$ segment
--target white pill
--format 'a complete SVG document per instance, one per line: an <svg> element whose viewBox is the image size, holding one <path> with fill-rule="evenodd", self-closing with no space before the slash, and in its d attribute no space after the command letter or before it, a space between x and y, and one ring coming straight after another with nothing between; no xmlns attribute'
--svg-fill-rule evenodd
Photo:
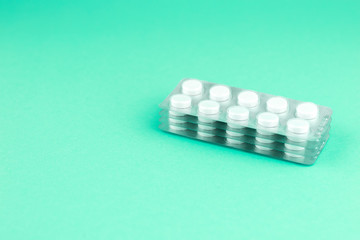
<svg viewBox="0 0 360 240"><path fill-rule="evenodd" d="M286 112L288 108L288 103L286 99L282 97L273 97L269 99L266 104L267 108L267 111L278 114Z"/></svg>
<svg viewBox="0 0 360 240"><path fill-rule="evenodd" d="M306 148L302 147L290 144L284 144L284 146L288 149L296 151L300 151L305 149Z"/></svg>
<svg viewBox="0 0 360 240"><path fill-rule="evenodd" d="M242 144L245 142L235 139L228 138L226 139L228 143L233 144Z"/></svg>
<svg viewBox="0 0 360 240"><path fill-rule="evenodd" d="M179 123L186 123L186 121L176 119L172 118L170 118L168 119L169 123L176 123L174 124Z"/></svg>
<svg viewBox="0 0 360 240"><path fill-rule="evenodd" d="M180 113L173 111L169 111L169 115L172 116L177 116L175 117L184 116L187 114L181 113Z"/></svg>
<svg viewBox="0 0 360 240"><path fill-rule="evenodd" d="M225 86L223 86L217 85L219 86L215 86L211 87L210 92L210 99L214 100L215 101L220 101L220 102L228 100L230 97L231 93L229 88Z"/></svg>
<svg viewBox="0 0 360 240"><path fill-rule="evenodd" d="M238 104L241 106L252 108L252 107L256 107L259 103L259 98L257 93L250 91L244 91L240 93L239 92L238 99Z"/></svg>
<svg viewBox="0 0 360 240"><path fill-rule="evenodd" d="M295 154L287 152L285 152L285 156L286 155L289 157L294 158L298 158L296 159L300 160L304 159L304 156L302 155Z"/></svg>
<svg viewBox="0 0 360 240"><path fill-rule="evenodd" d="M279 124L279 118L276 114L268 112L264 112L257 115L257 123L262 126L268 128L273 128L278 126Z"/></svg>
<svg viewBox="0 0 360 240"><path fill-rule="evenodd" d="M277 127L270 128L262 127L260 124L257 129L257 132L262 135L268 135L268 136L272 135L277 131Z"/></svg>
<svg viewBox="0 0 360 240"><path fill-rule="evenodd" d="M170 124L169 127L170 129L178 131L179 130L186 130L186 128L177 126L175 125Z"/></svg>
<svg viewBox="0 0 360 240"><path fill-rule="evenodd" d="M247 108L240 106L232 106L227 109L227 114L228 118L232 119L233 120L244 121L249 119L249 110Z"/></svg>
<svg viewBox="0 0 360 240"><path fill-rule="evenodd" d="M204 137L214 137L215 135L210 133L200 132L198 132L198 135Z"/></svg>
<svg viewBox="0 0 360 240"><path fill-rule="evenodd" d="M219 113L220 108L220 104L217 102L210 100L202 100L198 105L199 112L205 114L215 114Z"/></svg>
<svg viewBox="0 0 360 240"><path fill-rule="evenodd" d="M308 134L297 134L289 133L288 131L287 138L290 140L294 142L300 143L305 142L306 142L306 137L307 139Z"/></svg>
<svg viewBox="0 0 360 240"><path fill-rule="evenodd" d="M175 94L177 95L173 95L170 99L171 106L175 108L181 108L179 109L187 108L191 107L191 97L188 96L183 94Z"/></svg>
<svg viewBox="0 0 360 240"><path fill-rule="evenodd" d="M255 138L256 140L257 141L261 143L268 143L266 144L271 143L275 142L272 140L270 140L262 138L257 137Z"/></svg>
<svg viewBox="0 0 360 240"><path fill-rule="evenodd" d="M309 122L303 119L295 118L293 118L287 121L287 131L292 132L290 133L300 134L304 134L309 132L310 126Z"/></svg>
<svg viewBox="0 0 360 240"><path fill-rule="evenodd" d="M204 125L200 125L199 123L198 128L198 129L203 130L215 130L215 127L208 126Z"/></svg>
<svg viewBox="0 0 360 240"><path fill-rule="evenodd" d="M269 147L259 146L261 145L255 145L256 147L257 148L261 150L269 151L273 149Z"/></svg>
<svg viewBox="0 0 360 240"><path fill-rule="evenodd" d="M244 136L244 134L232 131L227 130L226 133L226 134L230 136L237 137Z"/></svg>
<svg viewBox="0 0 360 240"><path fill-rule="evenodd" d="M187 95L191 95L192 96L201 94L203 89L203 85L202 85L201 81L194 79L190 79L185 81L182 83L182 93Z"/></svg>
<svg viewBox="0 0 360 240"><path fill-rule="evenodd" d="M318 108L316 104L309 102L305 102L307 103L302 103L297 106L296 111L296 116L303 119L309 120L317 118L318 114Z"/></svg>

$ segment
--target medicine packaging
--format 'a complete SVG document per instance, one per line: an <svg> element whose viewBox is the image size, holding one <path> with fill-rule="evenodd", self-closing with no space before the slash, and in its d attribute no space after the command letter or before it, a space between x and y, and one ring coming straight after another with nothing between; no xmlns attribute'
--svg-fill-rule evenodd
<svg viewBox="0 0 360 240"><path fill-rule="evenodd" d="M304 164L313 164L328 140L332 113L330 108L322 106L309 102L302 102L287 98L208 82L195 79L184 79L160 105L160 128L165 131L192 138L278 158Z"/></svg>

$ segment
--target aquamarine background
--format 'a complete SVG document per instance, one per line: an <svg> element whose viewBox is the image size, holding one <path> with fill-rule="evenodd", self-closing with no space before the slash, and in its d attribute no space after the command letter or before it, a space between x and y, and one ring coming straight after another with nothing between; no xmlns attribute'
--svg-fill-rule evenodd
<svg viewBox="0 0 360 240"><path fill-rule="evenodd" d="M359 128L360 36L360 1L47 1L20 1L0 0L0 239L252 239L360 239L360 132ZM168 134L158 130L158 105L172 90L180 79L191 77L316 103L331 107L334 111L330 140L314 166L306 167Z"/></svg>

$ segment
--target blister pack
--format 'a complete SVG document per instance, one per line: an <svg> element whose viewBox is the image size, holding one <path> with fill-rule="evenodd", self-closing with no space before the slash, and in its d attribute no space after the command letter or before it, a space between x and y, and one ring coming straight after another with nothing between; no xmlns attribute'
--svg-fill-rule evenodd
<svg viewBox="0 0 360 240"><path fill-rule="evenodd" d="M301 102L296 100L238 88L226 86L194 79L184 79L160 105L160 119L161 123L160 128L166 131L193 138L274 157L305 164L312 164L316 159L327 141L329 135L332 112L330 108L307 102Z"/></svg>
<svg viewBox="0 0 360 240"><path fill-rule="evenodd" d="M312 145L310 148L289 143L284 143L259 137L260 136L254 136L222 129L210 127L206 127L196 124L188 122L181 123L170 121L173 119L167 119L162 116L159 121L167 125L172 129L177 130L189 130L198 132L201 136L210 137L215 136L227 138L228 141L234 143L247 143L255 145L259 147L292 153L294 154L309 155L319 154L328 138L329 134L328 134L321 139L319 139L316 145Z"/></svg>
<svg viewBox="0 0 360 240"><path fill-rule="evenodd" d="M300 134L290 133L292 132L287 133L288 136L274 133L268 134L263 131L258 131L254 128L234 126L229 119L227 123L218 121L208 122L201 121L197 117L176 112L162 109L160 112L160 121L166 120L173 124L185 124L191 128L193 126L200 126L200 129L211 130L215 128L220 130L224 130L230 134L228 135L237 135L242 134L250 136L279 142L309 148L309 149L316 148L329 134L330 128L330 124L327 125L321 133L318 138L306 141L306 135ZM232 134L230 133L235 132Z"/></svg>
<svg viewBox="0 0 360 240"><path fill-rule="evenodd" d="M210 137L199 134L199 132L186 129L175 129L170 125L162 121L159 126L160 129L167 132L186 137L215 144L237 149L241 150L271 157L283 160L291 161L292 162L307 165L311 165L315 162L318 157L320 153L313 155L305 155L297 154L275 150L273 150L266 148L262 148L257 145L255 145L243 142L242 143L236 142L232 142L227 138L216 136L212 136Z"/></svg>

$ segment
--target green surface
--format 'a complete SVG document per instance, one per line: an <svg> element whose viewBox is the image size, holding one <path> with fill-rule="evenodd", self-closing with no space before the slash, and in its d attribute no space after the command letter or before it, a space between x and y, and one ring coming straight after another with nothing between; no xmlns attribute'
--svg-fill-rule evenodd
<svg viewBox="0 0 360 240"><path fill-rule="evenodd" d="M179 1L97 1L43 1L0 1L0 239L275 239L360 239L360 201L359 111L360 59L360 1L245 1L241 2ZM192 77L330 106L334 112L330 140L314 166L307 167L188 139L162 132L158 128L158 105L183 77Z"/></svg>

